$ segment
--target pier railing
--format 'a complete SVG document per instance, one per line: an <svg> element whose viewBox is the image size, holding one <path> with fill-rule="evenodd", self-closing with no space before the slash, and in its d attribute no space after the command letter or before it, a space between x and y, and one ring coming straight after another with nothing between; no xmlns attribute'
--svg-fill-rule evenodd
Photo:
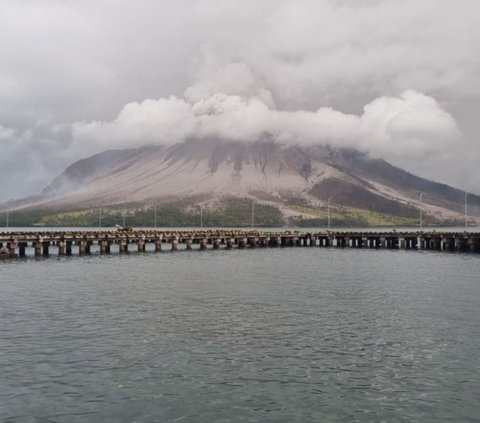
<svg viewBox="0 0 480 423"><path fill-rule="evenodd" d="M32 256L39 257L54 254L62 256L76 254L80 255L96 253L103 254L117 253L122 254L130 252L193 250L220 249L299 247L394 249L448 251L480 253L480 233L470 232L443 232L439 231L403 232L356 232L346 231L302 232L294 231L276 232L229 230L183 231L132 230L128 231L116 230L47 232L0 232L0 257L19 257Z"/></svg>

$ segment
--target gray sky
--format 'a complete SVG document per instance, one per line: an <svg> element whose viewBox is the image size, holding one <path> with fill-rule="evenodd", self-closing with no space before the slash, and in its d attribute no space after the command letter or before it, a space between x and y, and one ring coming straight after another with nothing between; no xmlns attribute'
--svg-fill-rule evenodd
<svg viewBox="0 0 480 423"><path fill-rule="evenodd" d="M21 0L0 0L0 202L36 193L70 163L106 149L175 142L194 135L253 140L267 130L281 141L305 144L322 143L359 148L420 175L479 193L480 175L479 115L480 105L480 2L476 0L168 0Z"/></svg>

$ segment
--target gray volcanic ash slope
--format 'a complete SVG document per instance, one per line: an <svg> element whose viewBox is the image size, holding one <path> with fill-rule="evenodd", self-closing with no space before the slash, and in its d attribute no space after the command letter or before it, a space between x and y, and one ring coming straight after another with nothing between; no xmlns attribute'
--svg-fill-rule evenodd
<svg viewBox="0 0 480 423"><path fill-rule="evenodd" d="M277 206L285 216L301 213L306 217L316 216L314 210L323 209L331 196L333 208L342 207L411 218L418 215L420 192L424 193L424 211L435 220L461 219L463 211L464 192L439 183L420 178L391 165L384 160L374 159L356 151L319 146L302 147L281 145L270 141L250 143L209 140L193 140L174 145L105 152L74 163L33 200L36 206L79 208L130 203L149 204L182 200L183 204L217 203L229 198L249 198L261 203ZM470 213L478 216L480 212L480 196L469 195Z"/></svg>

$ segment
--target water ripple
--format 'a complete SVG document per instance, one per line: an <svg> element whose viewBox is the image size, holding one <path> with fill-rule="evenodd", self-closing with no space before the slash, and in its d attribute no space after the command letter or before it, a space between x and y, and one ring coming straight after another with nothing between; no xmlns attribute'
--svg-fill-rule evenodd
<svg viewBox="0 0 480 423"><path fill-rule="evenodd" d="M378 422L477 421L480 401L480 312L480 284L476 276L480 259L473 256L382 251L283 249L179 253L54 259L11 262L0 268L0 363L0 421L11 422L213 422Z"/></svg>

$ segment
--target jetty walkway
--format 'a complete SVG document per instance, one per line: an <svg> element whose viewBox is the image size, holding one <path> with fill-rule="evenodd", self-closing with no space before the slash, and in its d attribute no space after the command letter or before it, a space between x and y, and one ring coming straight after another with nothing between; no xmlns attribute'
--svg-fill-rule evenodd
<svg viewBox="0 0 480 423"><path fill-rule="evenodd" d="M359 232L341 231L308 232L288 231L282 232L227 230L162 231L152 230L97 230L99 231L4 232L0 232L0 257L11 258L30 256L40 257L55 254L60 256L76 254L81 255L97 253L101 254L155 251L167 250L171 251L184 250L229 249L287 247L313 247L393 249L449 251L480 253L480 232L443 232L439 231L401 232Z"/></svg>

